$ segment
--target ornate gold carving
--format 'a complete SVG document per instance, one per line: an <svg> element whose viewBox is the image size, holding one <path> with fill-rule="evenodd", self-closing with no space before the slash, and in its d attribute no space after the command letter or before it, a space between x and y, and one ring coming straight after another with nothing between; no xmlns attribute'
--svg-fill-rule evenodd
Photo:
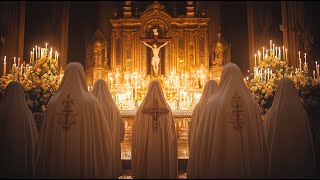
<svg viewBox="0 0 320 180"><path fill-rule="evenodd" d="M235 129L239 130L243 128L243 124L245 123L241 116L241 115L243 112L242 107L243 109L243 101L241 97L239 96L237 92L236 91L232 97L231 103L232 105L232 120L229 122L233 125L234 129Z"/></svg>
<svg viewBox="0 0 320 180"><path fill-rule="evenodd" d="M74 101L70 94L69 93L66 97L66 99L62 101L62 105L63 107L60 113L58 113L58 116L59 118L57 122L62 125L62 129L63 127L66 131L67 130L73 126L76 122L77 113L74 113L74 109L73 111L74 105Z"/></svg>
<svg viewBox="0 0 320 180"><path fill-rule="evenodd" d="M153 115L152 125L152 129L153 131L157 131L158 129L158 121L157 123L158 118L161 114L165 114L169 113L169 110L165 108L161 108L160 109L158 100L154 100L153 105L153 107L152 108L148 108L142 109L142 112L146 114L150 114Z"/></svg>

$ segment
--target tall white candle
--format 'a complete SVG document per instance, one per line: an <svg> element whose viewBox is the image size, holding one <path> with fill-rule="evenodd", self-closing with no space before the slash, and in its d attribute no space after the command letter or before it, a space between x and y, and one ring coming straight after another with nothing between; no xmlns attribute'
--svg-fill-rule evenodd
<svg viewBox="0 0 320 180"><path fill-rule="evenodd" d="M14 57L14 65L16 68L16 57Z"/></svg>
<svg viewBox="0 0 320 180"><path fill-rule="evenodd" d="M272 49L272 40L270 40L270 52Z"/></svg>
<svg viewBox="0 0 320 180"><path fill-rule="evenodd" d="M38 57L38 50L37 46L35 46L36 54L36 60Z"/></svg>
<svg viewBox="0 0 320 180"><path fill-rule="evenodd" d="M46 42L46 49L47 51L47 46L48 44Z"/></svg>
<svg viewBox="0 0 320 180"><path fill-rule="evenodd" d="M255 68L257 66L256 59L256 54L254 54L255 58Z"/></svg>
<svg viewBox="0 0 320 180"><path fill-rule="evenodd" d="M285 60L288 60L287 53L287 49L285 49Z"/></svg>
<svg viewBox="0 0 320 180"><path fill-rule="evenodd" d="M304 55L305 61L305 65L306 63L306 52Z"/></svg>
<svg viewBox="0 0 320 180"><path fill-rule="evenodd" d="M4 63L3 72L3 76L7 75L6 74L6 56L4 56L4 61L3 65Z"/></svg>
<svg viewBox="0 0 320 180"><path fill-rule="evenodd" d="M285 50L283 45L283 57L285 60Z"/></svg>
<svg viewBox="0 0 320 180"><path fill-rule="evenodd" d="M263 46L263 52L262 57L264 60L265 56L265 48Z"/></svg>
<svg viewBox="0 0 320 180"><path fill-rule="evenodd" d="M20 58L18 58L18 67L20 67Z"/></svg>
<svg viewBox="0 0 320 180"><path fill-rule="evenodd" d="M313 71L313 78L316 79L315 75L315 71Z"/></svg>
<svg viewBox="0 0 320 180"><path fill-rule="evenodd" d="M302 65L301 58L299 58L299 67L301 73L302 71Z"/></svg>

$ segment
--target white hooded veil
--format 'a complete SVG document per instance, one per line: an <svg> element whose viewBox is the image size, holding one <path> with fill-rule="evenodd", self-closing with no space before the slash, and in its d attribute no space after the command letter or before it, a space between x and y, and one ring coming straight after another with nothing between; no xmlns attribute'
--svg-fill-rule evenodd
<svg viewBox="0 0 320 180"><path fill-rule="evenodd" d="M268 146L270 150L269 163L269 168L268 172L271 177L282 178L310 178L315 176L315 160L312 137L307 114L300 100L300 98L294 85L293 81L286 77L279 81L271 108L267 111L267 136Z"/></svg>
<svg viewBox="0 0 320 180"><path fill-rule="evenodd" d="M195 136L193 139L189 160L190 166L195 168L189 168L187 174L188 178L251 178L265 177L267 165L267 149L265 136L261 120L261 115L257 104L251 95L248 89L244 83L242 74L237 65L230 63L224 66L220 84L215 94L211 97L206 106L205 111L201 119Z"/></svg>
<svg viewBox="0 0 320 180"><path fill-rule="evenodd" d="M112 178L111 156L112 148L111 134L102 109L97 99L87 91L83 67L80 63L73 62L66 65L65 73L60 86L56 94L49 101L45 114L45 118L40 131L39 138L39 142L36 151L37 164L36 165L36 175L40 177L61 178Z"/></svg>
<svg viewBox="0 0 320 180"><path fill-rule="evenodd" d="M192 114L191 120L188 131L188 144L190 150L192 139L194 136L200 120L200 118L203 113L205 109L206 104L218 87L218 83L214 80L209 80L206 84L203 90L202 95L199 101L195 107Z"/></svg>
<svg viewBox="0 0 320 180"><path fill-rule="evenodd" d="M112 158L113 174L113 178L117 178L123 174L122 170L121 151L121 143L124 139L125 132L124 123L119 110L116 104L113 99L109 89L105 81L101 79L100 79L95 82L92 92L91 92L99 101L100 102L105 114L106 120L109 125L112 136L113 145Z"/></svg>
<svg viewBox="0 0 320 180"><path fill-rule="evenodd" d="M13 81L8 84L1 100L0 105L0 177L12 177L16 178L20 177L32 177L34 174L34 151L38 134L36 124L33 116L30 110L27 105L23 88L18 81Z"/></svg>
<svg viewBox="0 0 320 180"><path fill-rule="evenodd" d="M178 178L178 155L177 140L174 121L171 109L165 99L159 81L151 81L148 91L142 103L138 109L134 120L132 132L132 174L134 178ZM146 110L154 107L155 106L159 109L163 109L167 110L167 113L157 113L157 120L156 129L153 125L153 120L154 114L145 113Z"/></svg>

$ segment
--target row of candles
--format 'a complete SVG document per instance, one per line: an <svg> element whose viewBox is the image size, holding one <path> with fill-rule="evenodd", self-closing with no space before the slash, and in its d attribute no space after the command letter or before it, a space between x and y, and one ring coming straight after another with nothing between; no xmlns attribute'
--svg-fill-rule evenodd
<svg viewBox="0 0 320 180"><path fill-rule="evenodd" d="M287 61L287 49L285 49L283 45L282 50L283 48L282 53L280 47L276 47L274 46L276 45L272 44L272 40L270 40L270 49L265 52L265 48L263 46L262 60L260 51L258 51L258 62L260 65L260 61L265 59L269 56L273 56L273 57L278 59L281 60L281 59ZM257 65L257 54L254 54L255 59L254 74L255 77L258 77L258 81L267 83L269 80L273 78L273 74L272 69L268 68L259 68ZM304 53L304 64L302 65L301 53L299 50L298 54L299 62L299 68L295 68L295 74L300 74L300 76L306 77L308 73L307 53ZM313 72L313 79L317 79L320 80L319 69L319 65L316 60L315 65L315 69ZM248 81L248 76L247 79Z"/></svg>
<svg viewBox="0 0 320 180"><path fill-rule="evenodd" d="M36 47L32 49L34 50L30 52L30 59L29 63L32 64L38 59L39 59L42 57L47 57L50 59L52 59L52 48L51 46L50 51L48 54L47 42L46 44L46 48L43 48L35 46ZM13 74L15 78L15 79L19 77L17 76L21 76L23 75L23 71L25 68L25 73L29 72L31 67L29 64L25 64L25 62L22 63L21 62L19 57L18 59L18 63L16 63L16 57L13 58L14 62L12 68ZM4 56L3 65L3 76L6 76L7 72L7 60L6 56ZM56 50L54 59L57 61L56 65L58 65L58 61L59 55ZM19 64L21 63L21 65ZM34 56L35 55L37 56Z"/></svg>
<svg viewBox="0 0 320 180"><path fill-rule="evenodd" d="M284 46L282 46L282 51L281 53L281 48L276 46L275 48L275 44L272 43L272 40L270 40L270 50L264 48L266 47L263 47L262 54L262 60L261 57L261 53L259 49L258 52L258 63L259 65L260 61L265 59L269 56L273 56L275 58L286 60L288 60L287 53L287 48L286 50ZM254 54L255 64L255 68L257 65L257 54Z"/></svg>

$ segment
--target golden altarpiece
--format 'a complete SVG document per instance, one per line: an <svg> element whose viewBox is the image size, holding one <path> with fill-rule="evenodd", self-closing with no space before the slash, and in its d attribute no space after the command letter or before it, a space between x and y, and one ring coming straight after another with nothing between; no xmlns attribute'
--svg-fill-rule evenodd
<svg viewBox="0 0 320 180"><path fill-rule="evenodd" d="M154 0L139 16L132 15L132 1L125 1L124 4L122 17L110 20L112 27L111 41L109 45L111 50L111 59L107 60L107 50L108 44L100 31L97 31L93 39L87 46L87 53L86 68L88 84L91 87L98 78L105 79L125 121L126 136L122 146L122 159L130 159L131 129L135 110L143 99L148 87L149 81L156 79L161 82L165 96L173 112L176 124L178 138L179 158L183 159L188 156L187 139L188 124L190 121L192 110L201 97L202 90L207 80L211 79L215 79L219 81L222 67L225 63L230 62L230 46L222 39L221 34L218 34L217 42L213 42L209 45L208 28L210 18L206 17L197 17L195 13L194 1L186 1L186 15L174 16L166 10L165 6ZM158 60L158 64L153 62ZM211 53L211 59L208 58Z"/></svg>

